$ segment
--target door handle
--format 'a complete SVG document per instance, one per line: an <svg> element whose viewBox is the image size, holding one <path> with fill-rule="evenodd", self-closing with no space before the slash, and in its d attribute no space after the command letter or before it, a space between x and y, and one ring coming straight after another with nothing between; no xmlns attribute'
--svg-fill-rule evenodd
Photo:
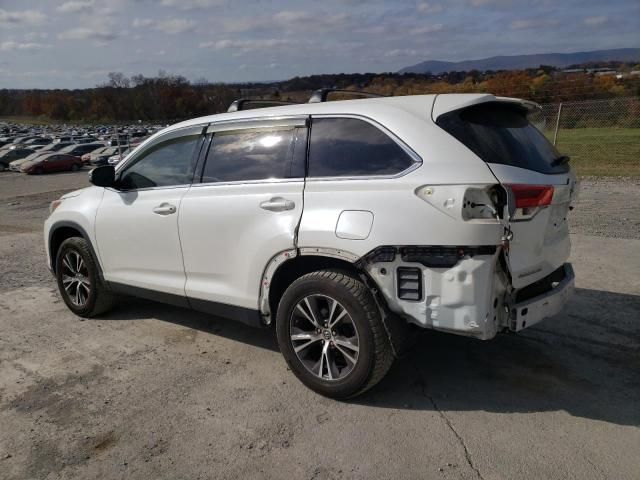
<svg viewBox="0 0 640 480"><path fill-rule="evenodd" d="M168 215L173 214L177 211L176 206L170 204L165 202L164 202L159 205L153 208L153 212L160 215Z"/></svg>
<svg viewBox="0 0 640 480"><path fill-rule="evenodd" d="M275 212L278 212L295 209L295 204L293 201L280 197L274 197L267 201L262 201L259 205L262 209Z"/></svg>

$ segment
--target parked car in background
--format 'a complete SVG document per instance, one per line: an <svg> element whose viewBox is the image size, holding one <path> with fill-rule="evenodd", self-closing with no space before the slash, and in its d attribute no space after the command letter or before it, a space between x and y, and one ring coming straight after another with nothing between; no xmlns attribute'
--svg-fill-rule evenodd
<svg viewBox="0 0 640 480"><path fill-rule="evenodd" d="M20 166L20 171L24 173L33 174L39 174L63 171L78 171L83 165L81 160L79 157L71 155L58 153L53 153L41 156L33 160L24 162Z"/></svg>
<svg viewBox="0 0 640 480"><path fill-rule="evenodd" d="M107 159L107 164L112 165L116 165L121 161L126 158L133 149L131 148L126 148L128 149L124 149L120 152L115 154Z"/></svg>
<svg viewBox="0 0 640 480"><path fill-rule="evenodd" d="M109 158L114 155L118 153L118 147L104 147L103 149L99 149L93 152L83 155L82 159L84 164L88 163L92 165L97 166L107 164Z"/></svg>
<svg viewBox="0 0 640 480"><path fill-rule="evenodd" d="M14 170L12 167L14 163L19 162L31 154L35 152L33 149L21 148L16 148L18 149L13 149L0 152L0 164L2 164L4 169L8 168L13 171L20 171L18 166L18 170Z"/></svg>
<svg viewBox="0 0 640 480"><path fill-rule="evenodd" d="M98 149L105 147L104 143L100 143L94 142L95 143L77 144L71 145L67 147L60 150L59 152L62 153L80 157L85 154L90 153Z"/></svg>
<svg viewBox="0 0 640 480"><path fill-rule="evenodd" d="M77 144L70 142L59 142L55 143L51 143L42 147L42 148L38 150L37 154L51 153L54 152L62 150L62 149Z"/></svg>
<svg viewBox="0 0 640 480"><path fill-rule="evenodd" d="M37 137L25 141L22 145L27 145L31 146L36 145L47 145L53 142L51 138L43 137Z"/></svg>

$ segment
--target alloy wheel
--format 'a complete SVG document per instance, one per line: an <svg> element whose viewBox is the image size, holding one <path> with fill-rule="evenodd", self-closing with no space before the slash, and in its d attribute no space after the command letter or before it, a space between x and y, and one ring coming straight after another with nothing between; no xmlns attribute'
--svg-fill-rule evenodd
<svg viewBox="0 0 640 480"><path fill-rule="evenodd" d="M88 300L91 292L91 284L87 267L81 255L76 250L70 250L65 253L62 263L62 270L61 274L62 282L65 292L71 302L77 306L84 306Z"/></svg>
<svg viewBox="0 0 640 480"><path fill-rule="evenodd" d="M297 303L291 314L289 322L289 333L293 348L298 358L307 370L320 379L327 381L341 380L351 373L358 361L359 349L359 336L355 323L346 308L336 300L326 295L313 294L305 297Z"/></svg>

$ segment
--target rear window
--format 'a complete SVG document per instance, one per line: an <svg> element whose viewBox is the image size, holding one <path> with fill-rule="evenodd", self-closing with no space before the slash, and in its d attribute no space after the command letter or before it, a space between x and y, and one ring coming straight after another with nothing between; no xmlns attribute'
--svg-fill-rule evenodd
<svg viewBox="0 0 640 480"><path fill-rule="evenodd" d="M517 106L500 103L484 103L438 116L436 123L486 162L513 166L546 174L566 173L569 169L568 164L552 165L561 155L545 136L528 121L525 111Z"/></svg>
<svg viewBox="0 0 640 480"><path fill-rule="evenodd" d="M409 168L415 161L391 138L385 133L376 127L362 120L350 118L314 118L312 123L309 156L309 177L343 177L389 175L397 174Z"/></svg>

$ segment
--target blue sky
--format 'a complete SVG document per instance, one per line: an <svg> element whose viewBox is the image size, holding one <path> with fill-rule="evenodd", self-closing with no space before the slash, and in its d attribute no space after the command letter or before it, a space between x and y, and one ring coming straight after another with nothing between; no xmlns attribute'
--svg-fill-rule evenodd
<svg viewBox="0 0 640 480"><path fill-rule="evenodd" d="M199 78L222 82L273 80L319 73L392 71L429 59L453 61L499 55L575 51L640 46L640 0L527 0L451 0L447 1L397 0L297 0L293 1L229 0L0 0L0 88L68 88L92 86L105 81L108 71L120 71L126 74L155 75L160 69L195 80Z"/></svg>

